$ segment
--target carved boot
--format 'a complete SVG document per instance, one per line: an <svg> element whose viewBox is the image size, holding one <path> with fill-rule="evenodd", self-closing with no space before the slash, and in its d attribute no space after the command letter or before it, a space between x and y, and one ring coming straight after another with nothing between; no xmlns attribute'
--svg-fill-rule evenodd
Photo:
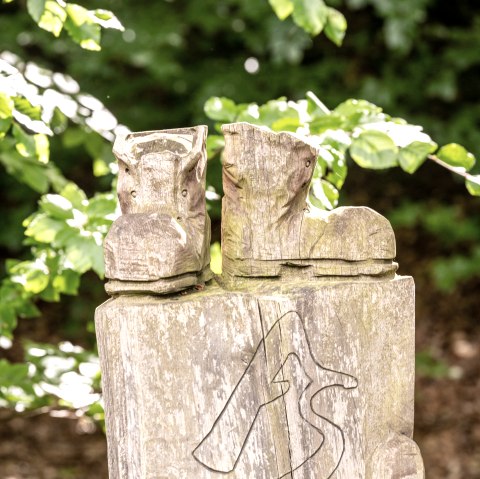
<svg viewBox="0 0 480 479"><path fill-rule="evenodd" d="M295 274L303 267L302 276L393 276L398 266L393 261L395 254L395 239L390 223L378 213L366 207L344 207L328 212L308 206L306 200L316 161L317 149L293 133L279 133L247 123L235 123L222 126L225 137L225 148L223 162L223 196L222 237L223 271L228 276L264 277Z"/></svg>
<svg viewBox="0 0 480 479"><path fill-rule="evenodd" d="M205 197L206 156L205 143L207 132L206 125L191 128L133 133L116 140L113 151L119 163L118 194L122 215L112 225L104 244L106 276L109 280L106 285L106 291L111 294L143 292L158 294L170 293L204 282L212 277L209 267L210 221L206 210Z"/></svg>

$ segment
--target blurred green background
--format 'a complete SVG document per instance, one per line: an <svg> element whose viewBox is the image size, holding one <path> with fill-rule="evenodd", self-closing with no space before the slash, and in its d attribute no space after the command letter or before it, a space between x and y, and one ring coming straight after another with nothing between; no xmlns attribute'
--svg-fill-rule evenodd
<svg viewBox="0 0 480 479"><path fill-rule="evenodd" d="M204 113L204 104L211 96L228 97L236 102L263 102L283 96L296 101L311 89L330 109L350 97L372 101L390 114L420 125L439 144L458 142L480 159L480 8L476 0L330 0L328 4L344 13L349 27L341 48L322 35L312 37L290 19L279 21L267 0L181 0L131 1L111 0L82 2L86 8L103 8L113 11L125 29L103 31L100 52L83 50L64 33L57 38L37 27L27 12L28 2L21 0L0 5L0 42L3 59L25 73L29 61L35 64L29 78L45 92L40 68L61 73L56 86L72 77L87 96L80 99L75 82L63 88L81 107L77 118L69 121L65 112L52 120L53 135L50 139L50 161L89 195L105 193L85 214L101 209L94 227L100 231L109 224L98 219L113 206L110 194L114 168L110 143L116 122L106 114L89 123L102 103L121 124L134 131L208 124L212 131L215 125ZM428 478L472 479L480 477L480 294L480 199L468 195L460 178L428 161L412 176L399 169L366 171L351 163L341 203L370 206L390 218L397 233L400 274L413 274L417 285L417 397L416 436L424 455ZM104 439L97 426L101 413L95 404L76 404L50 388L32 387L50 375L53 385L63 387L44 359L52 357L59 372L74 371L88 379L89 395L98 392L98 377L88 373L86 364L96 364L93 319L94 308L106 298L94 260L88 266L76 265L81 273L59 291L71 295L39 294L31 299L41 313L37 318L17 308L18 323L13 337L0 343L0 367L3 429L0 433L0 470L8 471L4 477L27 478L105 477ZM23 220L37 209L38 198L51 187L37 188L18 180L21 174L0 173L1 205L0 255L4 259L28 260L31 243L25 243ZM220 156L209 159L209 184L221 194ZM218 202L210 203L214 240L219 241ZM9 292L3 288L0 298L7 304ZM4 277L8 268L1 266Z"/></svg>

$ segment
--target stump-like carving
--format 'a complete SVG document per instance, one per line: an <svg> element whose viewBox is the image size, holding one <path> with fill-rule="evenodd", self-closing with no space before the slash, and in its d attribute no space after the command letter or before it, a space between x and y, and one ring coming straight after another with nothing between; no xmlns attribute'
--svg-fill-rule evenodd
<svg viewBox="0 0 480 479"><path fill-rule="evenodd" d="M205 144L207 129L204 125L192 128L134 133L117 139L114 146L114 152L119 164L118 193L122 214L111 227L104 244L106 277L110 280L105 286L109 294L135 292L170 293L208 280L212 276L209 269L210 221L206 210L205 196L206 155Z"/></svg>
<svg viewBox="0 0 480 479"><path fill-rule="evenodd" d="M117 296L96 309L96 330L103 374L110 479L424 479L422 457L413 439L414 331L414 286L412 278L395 276L395 240L388 221L368 208L341 208L329 214L305 210L305 200L317 152L308 142L288 133L277 134L246 123L223 126L226 136L222 238L225 275L203 288L179 295L153 296L149 293L171 292L198 282L208 267L209 224L204 202L205 154L205 127L134 134L114 145L120 166L119 195L124 215L115 223L105 243L109 291L146 293Z"/></svg>
<svg viewBox="0 0 480 479"><path fill-rule="evenodd" d="M223 272L233 276L259 277L282 276L286 267L298 267L313 276L393 276L397 266L393 261L395 254L395 238L389 222L373 210L363 207L346 207L327 212L306 204L306 200L318 154L316 148L296 135L286 132L279 133L246 123L235 123L222 126L225 138L223 181L224 192L222 218Z"/></svg>

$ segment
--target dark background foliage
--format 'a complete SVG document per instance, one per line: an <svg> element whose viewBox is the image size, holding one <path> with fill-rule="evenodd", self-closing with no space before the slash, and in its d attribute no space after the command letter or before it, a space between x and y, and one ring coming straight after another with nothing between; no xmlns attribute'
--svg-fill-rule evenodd
<svg viewBox="0 0 480 479"><path fill-rule="evenodd" d="M335 0L328 3L346 14L349 29L340 49L322 35L312 38L291 20L279 21L266 0L174 0L138 1L105 0L99 5L93 1L81 3L86 7L112 9L125 26L125 31L105 31L100 52L84 51L64 34L57 39L35 26L22 1L0 5L0 44L3 49L50 70L66 73L77 80L82 89L100 100L122 123L134 131L178 127L202 123L214 126L202 109L210 96L226 96L238 102L263 102L283 96L296 100L311 89L330 108L349 98L363 98L383 107L386 112L423 126L438 144L458 142L480 158L480 10L475 0ZM398 169L378 172L366 171L352 164L342 198L344 204L371 206L390 218L397 232L400 274L414 274L417 285L417 438L424 454L428 478L472 479L480 477L480 354L479 291L480 281L480 236L479 199L467 196L463 183L435 164L425 163L413 177ZM17 478L105 477L104 442L85 417L67 420L45 414L26 418L27 413L3 411L0 453L0 469ZM100 279L90 271L82 277L79 294L55 303L40 303L42 317L20 320L11 349L0 349L2 356L19 365L24 359L26 340L53 344L67 340L91 350L94 346L92 319L94 309L105 297ZM70 125L51 138L51 157L67 177L74 181L89 194L110 189L111 176L94 176L89 138L81 135L85 128ZM4 258L26 258L22 220L35 210L39 194L3 172L0 176L3 227L0 231L0 255ZM209 162L209 182L221 191L219 157ZM244 65L248 58L258 59L258 73L248 73ZM214 239L220 239L215 205L212 210ZM63 443L71 441L62 454L53 454L60 436ZM79 432L83 445L77 449ZM15 448L9 446L15 435ZM107 162L114 159L104 153Z"/></svg>

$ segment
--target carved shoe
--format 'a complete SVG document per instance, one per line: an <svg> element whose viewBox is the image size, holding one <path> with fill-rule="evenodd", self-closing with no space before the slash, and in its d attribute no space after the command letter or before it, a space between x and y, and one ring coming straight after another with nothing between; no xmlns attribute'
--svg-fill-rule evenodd
<svg viewBox="0 0 480 479"><path fill-rule="evenodd" d="M225 137L223 164L222 242L223 270L226 275L256 277L295 274L303 267L302 276L393 276L398 266L393 261L395 254L395 238L390 224L386 218L366 207L344 207L328 212L307 205L306 200L317 157L317 150L304 139L287 132L276 133L265 128L245 123L235 123L222 126Z"/></svg>
<svg viewBox="0 0 480 479"><path fill-rule="evenodd" d="M206 155L205 143L207 132L206 125L190 128L133 133L117 139L113 150L119 164L118 194L122 215L113 224L105 240L104 246L107 283L105 288L109 294L144 292L158 294L171 293L205 281L212 277L209 267L210 220L206 210L205 197Z"/></svg>

